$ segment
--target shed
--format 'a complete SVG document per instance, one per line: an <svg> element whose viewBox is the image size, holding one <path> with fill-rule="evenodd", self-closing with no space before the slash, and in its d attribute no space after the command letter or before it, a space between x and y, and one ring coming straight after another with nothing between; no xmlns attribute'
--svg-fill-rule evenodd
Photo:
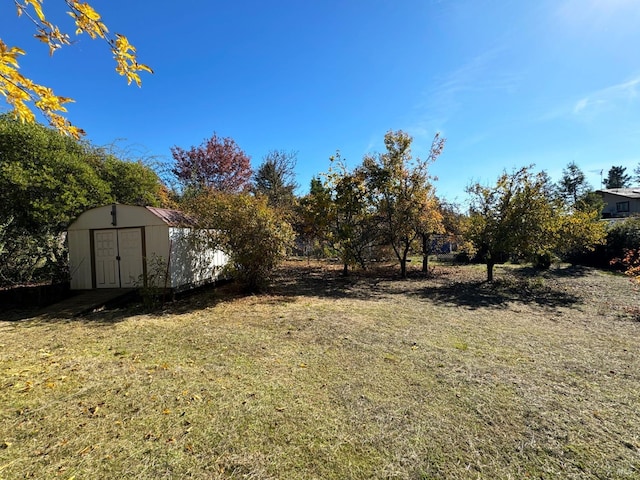
<svg viewBox="0 0 640 480"><path fill-rule="evenodd" d="M95 208L84 212L69 226L67 235L68 241L71 281L71 289L118 288L133 288L152 283L156 286L165 287L179 291L217 279L229 259L222 251L209 248L203 240L206 231L198 229L193 218L180 211L158 208L115 204Z"/></svg>

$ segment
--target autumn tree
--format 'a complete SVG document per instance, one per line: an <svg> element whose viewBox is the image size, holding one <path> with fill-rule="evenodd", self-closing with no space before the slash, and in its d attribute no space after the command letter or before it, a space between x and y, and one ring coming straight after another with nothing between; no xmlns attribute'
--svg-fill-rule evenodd
<svg viewBox="0 0 640 480"><path fill-rule="evenodd" d="M283 150L273 150L266 155L254 175L253 180L253 188L255 193L266 197L270 205L283 210L290 210L295 202L295 191L298 185L295 180L295 170L297 159L297 152L287 152Z"/></svg>
<svg viewBox="0 0 640 480"><path fill-rule="evenodd" d="M318 176L314 176L310 182L310 189L309 193L300 198L296 208L296 212L294 226L299 239L304 243L305 254L310 256L313 252L318 256L323 256L326 252L330 237L330 226L332 225L333 205L332 191Z"/></svg>
<svg viewBox="0 0 640 480"><path fill-rule="evenodd" d="M365 269L370 256L368 252L374 247L379 237L377 217L371 205L366 183L366 172L361 168L357 168L349 172L338 151L331 159L333 167L328 176L328 183L332 197L331 208L328 213L329 227L329 240L333 249L339 253L343 266L343 274L348 275L348 266L357 265Z"/></svg>
<svg viewBox="0 0 640 480"><path fill-rule="evenodd" d="M562 203L553 200L548 194L546 174L542 173L533 174L530 167L524 167L510 174L503 173L494 186L471 185L467 190L471 197L471 202L465 235L475 246L478 256L487 265L487 281L493 281L493 271L496 264L512 258L521 259L548 258L552 254L562 254L575 249L593 249L593 245L603 242L604 236L604 228L598 221L596 212L575 211L566 209Z"/></svg>
<svg viewBox="0 0 640 480"><path fill-rule="evenodd" d="M334 156L330 157L331 165L328 172L323 175L324 181L316 177L312 179L310 193L301 199L298 211L301 222L300 232L308 244L314 242L319 250L324 250L339 257L343 267L343 275L348 275L349 268L358 265L365 270L379 238L377 218L372 208L366 186L366 178L362 167L349 170L338 151Z"/></svg>
<svg viewBox="0 0 640 480"><path fill-rule="evenodd" d="M471 196L471 203L466 234L476 247L480 259L487 265L487 281L493 281L493 272L495 264L505 261L511 256L531 256L545 250L548 244L549 222L553 215L552 207L543 191L543 179L530 171L530 167L525 167L510 174L503 173L494 186L483 186L477 183L466 189Z"/></svg>
<svg viewBox="0 0 640 480"><path fill-rule="evenodd" d="M584 209L574 209L569 211L561 209L556 211L555 220L553 244L548 253L558 256L562 260L571 262L587 253L593 252L596 246L605 244L607 237L607 229L605 224L600 221L600 209L596 208L590 210Z"/></svg>
<svg viewBox="0 0 640 480"><path fill-rule="evenodd" d="M559 201L554 204L554 211L556 215L555 234L555 247L549 250L549 255L554 254L565 261L574 262L585 254L594 250L594 245L599 245L605 243L606 233L606 228L600 221L604 203L601 196L594 192L586 180L585 174L572 161L563 171L563 175L557 186Z"/></svg>
<svg viewBox="0 0 640 480"><path fill-rule="evenodd" d="M85 132L72 125L63 115L66 111L65 105L73 100L55 94L52 89L34 82L19 71L19 56L25 54L24 50L16 46L9 46L0 39L0 92L10 106L14 116L22 121L35 122L35 115L33 109L39 110L53 127L64 133L77 138ZM101 39L105 41L116 62L116 72L126 77L128 83L135 82L139 87L141 83L139 71L153 72L149 67L137 61L135 48L124 35L118 34L111 35L107 27L102 21L101 16L87 3L83 3L77 0L65 0L69 16L73 19L76 36L85 33L92 39ZM43 0L14 0L18 16L23 16L34 25L35 31L34 38L48 45L50 54L62 47L73 43L71 36L49 21L43 7Z"/></svg>
<svg viewBox="0 0 640 480"><path fill-rule="evenodd" d="M640 249L627 249L624 253L623 257L612 260L612 263L620 263L625 269L625 274L630 277L632 281L636 287L640 284Z"/></svg>
<svg viewBox="0 0 640 480"><path fill-rule="evenodd" d="M422 272L428 272L429 265L428 258L436 249L441 249L446 245L458 244L463 230L463 221L464 215L460 213L459 208L456 204L435 198L437 213L434 217L440 221L435 225L438 227L431 232L421 233L422 239L422 245L421 252L423 257L422 268Z"/></svg>
<svg viewBox="0 0 640 480"><path fill-rule="evenodd" d="M193 146L188 150L175 146L170 149L176 164L173 172L181 183L185 190L197 191L212 190L229 193L237 193L249 190L252 173L250 158L237 144L231 137L219 137L215 132L210 139L206 140L199 146Z"/></svg>
<svg viewBox="0 0 640 480"><path fill-rule="evenodd" d="M183 208L194 215L208 234L207 241L210 246L221 250L230 256L229 267L233 276L250 292L260 291L266 286L271 275L276 267L285 257L292 245L294 236L290 224L269 205L265 197L256 197L246 193L234 193L212 190L208 190L195 197L190 198L183 204Z"/></svg>
<svg viewBox="0 0 640 480"><path fill-rule="evenodd" d="M419 233L421 240L422 268L422 272L426 274L429 270L429 256L433 250L434 240L435 236L439 235L444 233L443 216L440 207L438 198L434 195L428 195L424 201L424 205L417 218L416 228Z"/></svg>
<svg viewBox="0 0 640 480"><path fill-rule="evenodd" d="M604 180L605 188L608 189L625 188L629 187L630 183L632 177L625 173L627 168L620 166L612 166L608 172L607 176Z"/></svg>
<svg viewBox="0 0 640 480"><path fill-rule="evenodd" d="M431 178L428 172L428 166L437 159L444 147L445 140L436 134L426 159L413 159L411 152L412 137L403 131L388 131L384 138L386 153L364 157L363 166L367 179L367 186L373 204L379 216L382 235L392 248L400 264L401 277L406 277L406 266L408 256L416 239L423 233L428 234L439 229L440 216L437 210L433 187L430 182Z"/></svg>

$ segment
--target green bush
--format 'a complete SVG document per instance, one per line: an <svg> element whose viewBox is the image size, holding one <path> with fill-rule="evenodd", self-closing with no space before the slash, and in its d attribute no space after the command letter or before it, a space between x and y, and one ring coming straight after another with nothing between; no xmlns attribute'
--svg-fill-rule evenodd
<svg viewBox="0 0 640 480"><path fill-rule="evenodd" d="M293 244L294 234L291 226L279 211L269 206L265 197L257 197L244 193L239 194L208 191L192 197L184 204L184 208L199 218L201 224L208 232L208 242L210 247L222 250L230 257L228 269L232 276L242 283L248 292L258 291L265 287L273 270L286 256Z"/></svg>

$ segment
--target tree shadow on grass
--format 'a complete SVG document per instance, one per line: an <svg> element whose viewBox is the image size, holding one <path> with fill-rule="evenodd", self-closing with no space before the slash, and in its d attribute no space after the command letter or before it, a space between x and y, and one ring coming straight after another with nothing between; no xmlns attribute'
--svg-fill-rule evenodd
<svg viewBox="0 0 640 480"><path fill-rule="evenodd" d="M534 304L549 308L569 307L580 302L578 297L559 290L542 287L531 288L526 285L518 285L511 282L507 283L499 282L492 283L482 282L457 282L447 285L440 286L436 285L424 287L413 294L438 304L465 307L470 309L493 308L507 308L511 303Z"/></svg>
<svg viewBox="0 0 640 480"><path fill-rule="evenodd" d="M477 280L457 281L441 283L436 282L416 290L413 294L439 304L463 307L471 309L492 308L507 308L510 304L517 303L550 308L570 307L583 302L581 297L568 291L560 286L558 281L562 279L575 278L588 275L591 270L587 268L577 267L556 268L546 271L542 271L529 267L522 267L510 271L492 282Z"/></svg>
<svg viewBox="0 0 640 480"><path fill-rule="evenodd" d="M413 270L407 280L399 278L396 265L380 265L366 271L359 271L346 277L342 276L339 266L323 263L308 265L299 263L285 266L277 271L270 288L255 297L261 302L277 304L296 301L300 297L315 297L337 299L381 300L399 295L415 296L441 305L462 306L470 309L491 308L505 308L512 303L533 304L549 308L567 307L582 302L581 298L558 287L558 280L567 279L588 275L593 269L578 267L555 268L544 272L525 267L501 270L497 280L492 283L482 281L483 274L478 269L471 276L469 267L439 267L426 274ZM247 297L233 282L219 287L211 286L183 294L173 301L164 303L152 309L147 309L138 302L111 306L101 311L85 313L79 316L66 316L54 311L30 309L5 313L0 319L35 325L44 322L81 322L99 325L111 325L138 315L180 315L212 307L220 303Z"/></svg>
<svg viewBox="0 0 640 480"><path fill-rule="evenodd" d="M594 268L577 265L568 265L566 266L555 266L545 270L538 269L531 266L526 266L520 267L511 271L511 276L522 279L526 279L534 277L540 277L552 279L577 278L586 276L592 273Z"/></svg>
<svg viewBox="0 0 640 480"><path fill-rule="evenodd" d="M395 270L383 265L365 271L361 270L350 272L348 276L343 276L340 269L323 266L299 266L283 269L279 271L267 293L281 297L292 296L315 297L341 299L353 299L368 300L379 299L392 293L390 285L394 280L399 278Z"/></svg>
<svg viewBox="0 0 640 480"><path fill-rule="evenodd" d="M80 308L60 308L58 303L42 307L30 307L16 308L3 312L0 316L0 323L18 323L22 326L35 326L42 323L53 322L61 323L68 322L81 322L107 325L117 323L141 312L141 308L136 296L130 296L107 303L94 311L89 309L84 311ZM73 299L73 295L64 300L68 305Z"/></svg>

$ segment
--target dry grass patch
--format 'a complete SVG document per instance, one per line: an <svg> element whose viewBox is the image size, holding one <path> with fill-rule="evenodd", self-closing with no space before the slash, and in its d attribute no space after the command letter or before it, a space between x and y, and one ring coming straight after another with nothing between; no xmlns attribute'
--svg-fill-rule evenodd
<svg viewBox="0 0 640 480"><path fill-rule="evenodd" d="M159 315L132 314L122 310L71 320L40 317L14 322L0 322L0 478L399 478L637 478L640 474L640 359L640 324L632 313L640 300L625 278L590 270L558 269L539 276L522 269L500 268L495 275L503 280L493 287L482 283L483 271L475 267L437 267L430 278L414 277L404 281L372 275L343 279L327 265L294 264L283 270L270 294L243 298L224 291L206 292L171 305Z"/></svg>

